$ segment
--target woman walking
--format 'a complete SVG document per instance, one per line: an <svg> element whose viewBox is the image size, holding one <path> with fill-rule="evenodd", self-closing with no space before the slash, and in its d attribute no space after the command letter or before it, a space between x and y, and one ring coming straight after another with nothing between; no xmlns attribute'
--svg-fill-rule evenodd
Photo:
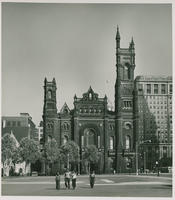
<svg viewBox="0 0 175 200"><path fill-rule="evenodd" d="M75 189L76 187L76 174L73 170L72 175L72 188Z"/></svg>
<svg viewBox="0 0 175 200"><path fill-rule="evenodd" d="M64 176L65 178L65 182L66 190L67 188L70 189L70 173L68 169L67 169Z"/></svg>
<svg viewBox="0 0 175 200"><path fill-rule="evenodd" d="M59 190L60 188L60 176L58 171L56 174L55 180L56 182L56 189Z"/></svg>
<svg viewBox="0 0 175 200"><path fill-rule="evenodd" d="M93 188L95 183L95 172L93 170L91 174L90 172L90 178L89 176L90 180L90 184L91 188Z"/></svg>

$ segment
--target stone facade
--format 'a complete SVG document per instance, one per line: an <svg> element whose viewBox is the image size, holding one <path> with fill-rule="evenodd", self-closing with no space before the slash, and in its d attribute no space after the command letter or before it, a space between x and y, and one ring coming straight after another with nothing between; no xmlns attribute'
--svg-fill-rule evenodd
<svg viewBox="0 0 175 200"><path fill-rule="evenodd" d="M55 96L50 96L51 99L46 99L44 107L46 115L43 115L45 139L47 141L52 138L56 139L58 144L61 145L65 143L66 141L71 140L75 141L80 147L80 158L83 153L85 148L89 145L95 145L98 149L103 155L102 163L101 168L96 170L100 173L109 171L110 170L104 166L107 165L108 155L113 157L116 155L111 153L114 151L115 125L115 116L114 112L107 110L107 97L99 98L97 93L95 93L91 87L90 87L86 93L85 92L81 98L78 98L75 94L74 101L74 109L70 110L66 103L65 103L58 114L54 117L47 104L51 102L56 106ZM55 83L53 82L48 82L45 79L45 88L51 88L47 86ZM110 141L112 143L109 149L109 145ZM112 162L110 168L113 168ZM50 95L46 94L46 98ZM53 106L55 110L56 111L55 107ZM110 153L108 152L110 149ZM52 88L55 89L55 87Z"/></svg>
<svg viewBox="0 0 175 200"><path fill-rule="evenodd" d="M69 140L75 141L80 146L80 158L85 147L91 144L95 145L102 154L101 164L95 169L100 173L112 172L112 169L122 172L131 171L135 171L134 158L135 155L134 150L134 121L133 123L134 115L134 104L133 100L134 82L135 56L133 39L128 49L120 48L119 30L117 30L116 40L117 50L116 54L117 62L116 66L117 72L117 76L115 88L115 112L107 110L107 97L101 98L95 93L91 87L80 97L74 96L74 109L70 110L65 102L64 106L63 106L59 113L57 113L56 98L56 80L48 81L45 78L44 85L44 99L43 118L44 142L45 142L52 138L56 139L58 144L60 145Z"/></svg>
<svg viewBox="0 0 175 200"><path fill-rule="evenodd" d="M56 92L57 88L55 79L48 81L45 77L44 86L44 96L43 119L43 124L44 142L47 142L50 138L55 138L60 146L66 142L66 141L71 140L75 141L80 147L80 159L85 147L91 144L95 145L98 150L102 154L102 158L95 170L99 173L106 173L111 172L114 168L118 173L129 172L136 172L139 166L138 165L140 139L143 135L141 129L140 121L144 122L144 117L140 115L139 107L139 103L142 99L144 102L143 93L140 97L140 88L138 86L139 79L134 80L135 60L135 45L133 39L131 41L128 48L120 48L120 35L119 30L117 27L116 42L116 71L115 94L115 111L108 110L107 97L100 98L96 92L90 87L87 92L80 97L74 96L74 107L71 111L65 102L59 113L57 112L56 99ZM154 116L149 112L145 112L145 114L150 116L151 121ZM144 104L144 108L148 110L148 104ZM150 125L145 128L149 131ZM169 135L168 141L171 143ZM155 125L152 129L156 129Z"/></svg>
<svg viewBox="0 0 175 200"><path fill-rule="evenodd" d="M115 166L117 172L124 172L131 171L131 172L135 171L135 147L136 135L135 126L134 119L135 121L134 108L134 80L135 58L135 50L133 38L128 48L120 48L120 37L119 30L117 27L116 44L116 64L117 76L115 86L115 110L116 112L115 119L116 129L115 127L116 143L116 147L115 159L116 157Z"/></svg>

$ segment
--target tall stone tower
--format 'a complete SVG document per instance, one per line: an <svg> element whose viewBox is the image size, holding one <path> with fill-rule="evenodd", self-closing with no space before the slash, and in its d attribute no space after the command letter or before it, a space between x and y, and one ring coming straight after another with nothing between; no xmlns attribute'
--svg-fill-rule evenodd
<svg viewBox="0 0 175 200"><path fill-rule="evenodd" d="M52 81L49 82L45 77L44 84L44 99L43 116L43 129L44 143L50 139L54 137L54 129L55 121L57 121L57 114L56 97L56 92L57 88L56 87L56 82L54 77Z"/></svg>
<svg viewBox="0 0 175 200"><path fill-rule="evenodd" d="M116 72L117 74L115 86L115 132L116 138L115 167L117 172L121 172L134 171L134 163L135 158L134 147L135 143L134 142L134 110L133 108L134 104L134 100L133 96L134 92L134 80L135 58L135 51L133 37L128 48L120 48L120 36L119 29L117 26L116 43Z"/></svg>

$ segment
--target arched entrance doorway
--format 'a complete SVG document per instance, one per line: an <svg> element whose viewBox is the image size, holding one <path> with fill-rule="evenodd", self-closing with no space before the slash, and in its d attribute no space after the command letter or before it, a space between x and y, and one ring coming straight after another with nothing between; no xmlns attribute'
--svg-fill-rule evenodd
<svg viewBox="0 0 175 200"><path fill-rule="evenodd" d="M95 130L91 128L85 128L81 137L82 137L81 140L81 146L84 147L88 147L90 145L96 145L95 137L96 133L95 135Z"/></svg>
<svg viewBox="0 0 175 200"><path fill-rule="evenodd" d="M90 126L89 124L87 125L81 129L80 136L80 158L82 162L81 161L80 169L81 173L86 174L90 172L90 171L94 171L97 173L102 173L103 167L102 161L103 157L100 153L99 151L101 144L100 131L99 133L98 127L94 126ZM99 156L96 156L97 155ZM100 163L102 164L99 164Z"/></svg>

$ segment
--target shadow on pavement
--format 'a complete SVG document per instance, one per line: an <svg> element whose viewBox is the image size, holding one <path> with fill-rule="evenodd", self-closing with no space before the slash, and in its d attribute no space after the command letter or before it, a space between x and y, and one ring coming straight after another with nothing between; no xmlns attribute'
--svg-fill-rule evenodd
<svg viewBox="0 0 175 200"><path fill-rule="evenodd" d="M79 188L91 189L93 189L89 187L91 186L79 186Z"/></svg>
<svg viewBox="0 0 175 200"><path fill-rule="evenodd" d="M167 185L163 185L163 186L172 188L172 184L165 184Z"/></svg>
<svg viewBox="0 0 175 200"><path fill-rule="evenodd" d="M61 188L58 190L55 188L46 188L46 190L53 190L57 191L62 190L66 190L66 188ZM71 189L70 188L70 190L71 190Z"/></svg>
<svg viewBox="0 0 175 200"><path fill-rule="evenodd" d="M154 189L168 189L168 190L172 188L172 185L168 184L170 185L164 185L155 187L155 186L151 188Z"/></svg>

